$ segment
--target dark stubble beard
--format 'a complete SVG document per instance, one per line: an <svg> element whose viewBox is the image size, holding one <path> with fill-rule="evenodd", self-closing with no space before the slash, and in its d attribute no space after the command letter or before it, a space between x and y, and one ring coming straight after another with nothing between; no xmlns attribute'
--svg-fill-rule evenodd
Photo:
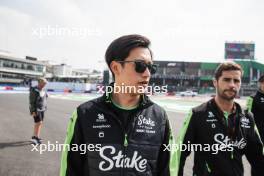
<svg viewBox="0 0 264 176"><path fill-rule="evenodd" d="M232 89L228 90L227 89L222 91L221 93L218 88L217 91L218 96L225 100L230 101L234 100L235 96L236 98L237 92L237 91ZM228 91L233 91L234 93L234 95L230 97L225 94L225 92L227 92Z"/></svg>

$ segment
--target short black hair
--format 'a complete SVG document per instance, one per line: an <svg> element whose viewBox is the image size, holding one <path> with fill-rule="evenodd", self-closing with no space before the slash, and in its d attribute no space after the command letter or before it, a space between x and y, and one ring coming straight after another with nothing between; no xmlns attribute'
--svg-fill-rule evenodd
<svg viewBox="0 0 264 176"><path fill-rule="evenodd" d="M264 74L261 76L260 77L258 81L259 82L264 82Z"/></svg>
<svg viewBox="0 0 264 176"><path fill-rule="evenodd" d="M243 75L243 71L242 67L238 64L232 61L228 61L226 62L221 63L217 68L216 67L214 78L215 76L216 81L217 80L222 76L222 72L225 71L240 71L241 73L241 78Z"/></svg>
<svg viewBox="0 0 264 176"><path fill-rule="evenodd" d="M135 34L131 35L128 35L122 36L114 40L108 47L105 54L105 60L109 68L113 75L112 69L111 71L110 65L112 61L124 61L129 55L131 50L140 47L149 49L151 56L152 59L152 52L150 48L149 48L151 44L150 40L146 37L141 35Z"/></svg>

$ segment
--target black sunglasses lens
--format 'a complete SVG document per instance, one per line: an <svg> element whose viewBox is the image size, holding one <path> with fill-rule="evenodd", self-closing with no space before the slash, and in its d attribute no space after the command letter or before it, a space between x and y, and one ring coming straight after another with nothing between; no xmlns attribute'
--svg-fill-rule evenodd
<svg viewBox="0 0 264 176"><path fill-rule="evenodd" d="M155 74L157 70L157 65L153 64L147 64L143 62L135 62L136 67L135 68L136 72L140 73L144 73L146 69L147 68L148 68L151 74Z"/></svg>
<svg viewBox="0 0 264 176"><path fill-rule="evenodd" d="M149 69L151 74L155 74L157 70L157 65L153 65L155 64L151 65L150 64Z"/></svg>
<svg viewBox="0 0 264 176"><path fill-rule="evenodd" d="M135 62L135 68L136 72L141 73L145 72L145 71L147 67L147 65L143 62Z"/></svg>

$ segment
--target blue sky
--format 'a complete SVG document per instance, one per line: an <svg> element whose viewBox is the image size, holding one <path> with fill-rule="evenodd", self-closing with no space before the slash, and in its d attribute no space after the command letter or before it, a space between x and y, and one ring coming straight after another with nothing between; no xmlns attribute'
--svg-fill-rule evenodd
<svg viewBox="0 0 264 176"><path fill-rule="evenodd" d="M256 46L256 51L255 56L260 62L264 63L264 1L260 0L223 0L219 1L211 0L169 0L165 1L157 0L135 0L131 1L123 0L41 0L37 1L31 0L0 0L0 50L7 50L19 56L27 55L60 63L65 62L77 68L94 68L101 69L107 67L104 63L104 54L107 47L112 40L122 35L136 33L144 35L150 38L152 42L152 48L156 60L198 61L221 61L224 57L224 45L225 41L255 42Z"/></svg>

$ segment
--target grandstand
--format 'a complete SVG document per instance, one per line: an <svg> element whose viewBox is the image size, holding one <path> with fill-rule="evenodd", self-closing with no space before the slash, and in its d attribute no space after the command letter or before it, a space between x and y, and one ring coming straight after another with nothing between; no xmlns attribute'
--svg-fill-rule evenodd
<svg viewBox="0 0 264 176"><path fill-rule="evenodd" d="M11 55L8 53L0 53L0 84L3 85L25 85L29 83L31 79L33 79L41 76L45 76L46 70L46 65L42 62L36 60L36 58L29 57L23 58L15 57Z"/></svg>
<svg viewBox="0 0 264 176"><path fill-rule="evenodd" d="M170 61L154 61L154 63L158 65L158 70L156 74L152 76L151 84L160 85L168 85L168 89L172 91L182 91L188 89L199 91L200 93L214 91L212 82L215 69L221 63L217 62L192 62ZM244 73L242 80L242 87L243 95L252 93L256 88L256 83L260 75L264 74L264 64L261 63L254 60L236 59L235 62L242 66ZM247 93L247 89L251 89L249 88L253 86L253 90Z"/></svg>

